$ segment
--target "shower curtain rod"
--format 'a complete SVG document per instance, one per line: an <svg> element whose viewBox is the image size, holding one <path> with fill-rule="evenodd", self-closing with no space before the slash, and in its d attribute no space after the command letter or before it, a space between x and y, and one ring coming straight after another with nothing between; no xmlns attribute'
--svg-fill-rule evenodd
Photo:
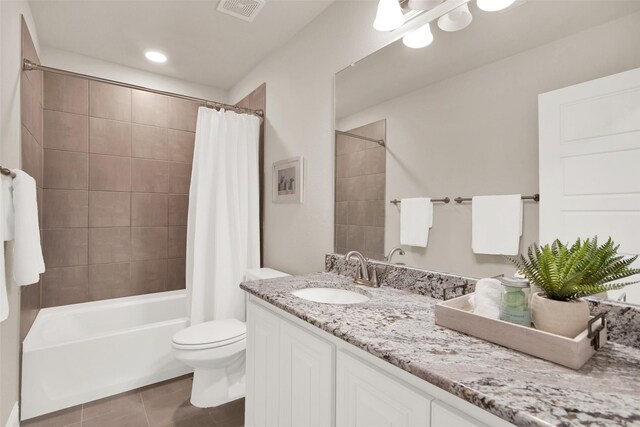
<svg viewBox="0 0 640 427"><path fill-rule="evenodd" d="M335 132L340 135L343 135L357 138L369 141L374 142L384 147L386 142L382 139L375 139L363 136L348 132L336 130Z"/></svg>
<svg viewBox="0 0 640 427"><path fill-rule="evenodd" d="M264 118L264 110L254 110L246 108L204 99L154 89L102 78L64 70L41 65L35 63L27 59L23 59L23 70L28 71L39 70L69 76L81 78L92 81L100 82L143 91L172 97L204 104L205 107L218 109L219 108L255 115L262 119Z"/></svg>

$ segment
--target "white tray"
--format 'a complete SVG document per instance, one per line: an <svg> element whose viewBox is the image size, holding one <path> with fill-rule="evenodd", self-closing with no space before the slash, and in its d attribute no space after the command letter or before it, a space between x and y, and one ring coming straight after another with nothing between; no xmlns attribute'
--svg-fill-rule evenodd
<svg viewBox="0 0 640 427"><path fill-rule="evenodd" d="M436 324L448 328L546 360L574 369L578 369L583 366L596 351L592 345L592 338L588 338L588 330L586 329L576 337L572 339L538 330L533 327L527 327L478 315L472 312L473 307L469 300L473 294L468 294L435 304L435 313ZM607 340L606 325L606 319L601 319L605 326L599 333L599 347L604 346Z"/></svg>

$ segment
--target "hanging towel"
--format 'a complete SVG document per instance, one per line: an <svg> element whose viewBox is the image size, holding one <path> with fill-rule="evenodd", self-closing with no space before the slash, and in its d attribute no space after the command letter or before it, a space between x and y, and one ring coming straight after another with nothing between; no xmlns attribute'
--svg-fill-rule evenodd
<svg viewBox="0 0 640 427"><path fill-rule="evenodd" d="M426 247L428 242L429 230L433 225L433 205L430 198L410 198L401 200L400 239L401 245L421 247Z"/></svg>
<svg viewBox="0 0 640 427"><path fill-rule="evenodd" d="M474 253L479 254L506 255L515 255L519 254L520 238L522 234L523 212L521 194L514 195L484 196L475 196L472 200L472 248Z"/></svg>
<svg viewBox="0 0 640 427"><path fill-rule="evenodd" d="M0 265L0 322L4 321L9 316L9 309L6 282L5 256L4 251L5 242L13 239L13 210L11 178L0 174Z"/></svg>
<svg viewBox="0 0 640 427"><path fill-rule="evenodd" d="M23 171L13 170L16 174L13 184L14 224L14 243L13 258L14 278L17 285L29 285L39 281L39 274L44 273L45 268L40 241L36 187L35 180Z"/></svg>

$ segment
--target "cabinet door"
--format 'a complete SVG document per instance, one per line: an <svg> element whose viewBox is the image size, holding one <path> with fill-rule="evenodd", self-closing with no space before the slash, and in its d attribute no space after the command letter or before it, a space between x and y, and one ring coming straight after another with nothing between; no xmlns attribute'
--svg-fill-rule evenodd
<svg viewBox="0 0 640 427"><path fill-rule="evenodd" d="M333 345L310 333L286 321L281 321L280 340L280 427L328 427L333 425L333 399L334 357Z"/></svg>
<svg viewBox="0 0 640 427"><path fill-rule="evenodd" d="M362 361L340 351L337 357L336 427L404 427L429 426L430 418L430 399L386 375Z"/></svg>
<svg viewBox="0 0 640 427"><path fill-rule="evenodd" d="M278 379L279 321L278 317L254 303L249 303L247 311L247 387L245 406L245 422L248 427L278 427L278 397L279 383Z"/></svg>
<svg viewBox="0 0 640 427"><path fill-rule="evenodd" d="M484 424L463 413L440 402L434 401L431 408L431 427L449 427L453 426L460 427L486 427Z"/></svg>

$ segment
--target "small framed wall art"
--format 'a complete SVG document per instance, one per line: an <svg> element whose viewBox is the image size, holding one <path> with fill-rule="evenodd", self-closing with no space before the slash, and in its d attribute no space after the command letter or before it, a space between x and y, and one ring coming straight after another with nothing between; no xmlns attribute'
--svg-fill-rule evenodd
<svg viewBox="0 0 640 427"><path fill-rule="evenodd" d="M300 156L279 161L273 164L272 179L272 201L275 203L302 203L304 190L303 181L303 157Z"/></svg>

